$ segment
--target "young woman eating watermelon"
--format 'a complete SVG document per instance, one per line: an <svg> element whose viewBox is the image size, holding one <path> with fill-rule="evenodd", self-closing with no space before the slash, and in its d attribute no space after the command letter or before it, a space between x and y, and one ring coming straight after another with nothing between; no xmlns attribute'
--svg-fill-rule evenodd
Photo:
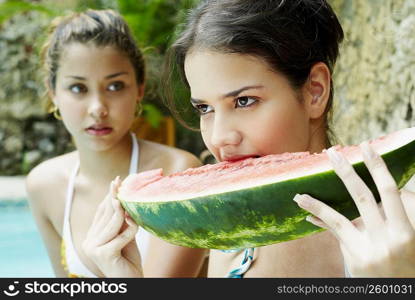
<svg viewBox="0 0 415 300"><path fill-rule="evenodd" d="M247 158L287 152L320 152L332 146L329 124L329 115L333 99L332 73L343 37L343 31L334 12L325 0L310 1L260 0L256 1L234 0L211 0L201 2L190 14L183 30L171 48L171 57L191 95L188 105L192 105L200 115L200 130L206 146L218 161L233 161ZM382 160L366 143L362 147L365 163L369 169L381 195L383 208L378 207L371 192L357 175L344 157L332 149L328 153L336 173L343 181L358 207L361 217L352 222L323 203L306 195L298 195L292 200L314 215L309 221L328 230L299 239L259 248L228 252L212 250L210 254L208 277L337 277L350 276L365 277L415 277L415 219L414 194L406 190L399 191L394 181ZM170 104L174 112L185 104L175 102L188 100L174 98ZM120 273L130 273L129 269L117 264ZM120 249L113 247L114 255L120 255Z"/></svg>
<svg viewBox="0 0 415 300"><path fill-rule="evenodd" d="M99 265L83 251L83 243L98 207L107 194L109 183L117 176L123 178L132 173L161 167L170 173L201 165L197 158L185 151L143 140L139 140L130 130L134 120L139 114L144 92L145 76L145 61L134 40L127 25L120 15L110 10L89 10L82 13L76 13L55 19L43 52L47 86L50 99L48 104L55 117L63 121L76 146L76 151L45 161L32 170L27 178L27 186L32 212L44 241L56 276L63 277L130 276L142 272L139 253L134 238L138 241L145 275L157 277L174 276L196 276L204 259L204 251L171 245L140 229L136 236L137 226L132 222L126 222L124 214L120 213L116 218L122 234L111 242L123 245L123 258L116 261L131 268L131 272L119 274L116 268L109 269ZM95 234L94 241L97 245L108 242L108 236L112 237L114 232L103 230ZM97 210L107 216L108 211ZM100 253L106 255L104 248Z"/></svg>

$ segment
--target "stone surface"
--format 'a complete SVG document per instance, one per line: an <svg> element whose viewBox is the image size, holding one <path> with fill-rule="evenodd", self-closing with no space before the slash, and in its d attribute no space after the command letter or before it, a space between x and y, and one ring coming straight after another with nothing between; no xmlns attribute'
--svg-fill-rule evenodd
<svg viewBox="0 0 415 300"><path fill-rule="evenodd" d="M0 176L0 201L13 201L17 202L22 201L27 199L27 194L25 186L25 176Z"/></svg>
<svg viewBox="0 0 415 300"><path fill-rule="evenodd" d="M411 0L369 0L365 1L331 0L334 9L338 15L345 33L345 40L340 51L340 57L334 73L334 129L340 142L344 144L355 144L402 128L414 126L415 116L413 112L415 104L415 2Z"/></svg>

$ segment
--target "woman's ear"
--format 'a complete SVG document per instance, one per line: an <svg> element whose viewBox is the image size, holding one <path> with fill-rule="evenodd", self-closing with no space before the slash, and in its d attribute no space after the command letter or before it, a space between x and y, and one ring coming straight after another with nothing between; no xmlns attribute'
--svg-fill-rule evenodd
<svg viewBox="0 0 415 300"><path fill-rule="evenodd" d="M51 102L56 105L55 93L51 90L48 90L47 95Z"/></svg>
<svg viewBox="0 0 415 300"><path fill-rule="evenodd" d="M145 85L144 83L143 83L139 85L138 88L137 103L140 102L143 98L144 97Z"/></svg>
<svg viewBox="0 0 415 300"><path fill-rule="evenodd" d="M48 101L50 101L53 105L57 106L55 95L56 95L54 89L52 88L50 83L46 79L45 84L47 91L47 97Z"/></svg>
<svg viewBox="0 0 415 300"><path fill-rule="evenodd" d="M51 108L50 108L52 111L56 109L57 107L58 109L58 103L57 99L56 94L54 91L50 90L47 92L48 98L48 100L51 106Z"/></svg>
<svg viewBox="0 0 415 300"><path fill-rule="evenodd" d="M311 119L317 119L321 117L324 113L330 96L331 84L331 74L329 69L325 63L319 62L312 66L310 72L309 77L303 88L303 97L308 112Z"/></svg>

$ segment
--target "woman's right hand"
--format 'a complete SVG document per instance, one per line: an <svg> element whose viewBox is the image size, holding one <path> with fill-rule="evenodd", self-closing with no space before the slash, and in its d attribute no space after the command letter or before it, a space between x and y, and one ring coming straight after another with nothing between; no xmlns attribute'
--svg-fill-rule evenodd
<svg viewBox="0 0 415 300"><path fill-rule="evenodd" d="M106 277L143 277L140 255L135 240L135 236L139 227L135 223L125 212L120 203L116 198L116 194L120 185L120 180L118 176L111 184L110 192L106 197L103 202L99 205L93 221L86 238L82 246L86 255L91 258Z"/></svg>

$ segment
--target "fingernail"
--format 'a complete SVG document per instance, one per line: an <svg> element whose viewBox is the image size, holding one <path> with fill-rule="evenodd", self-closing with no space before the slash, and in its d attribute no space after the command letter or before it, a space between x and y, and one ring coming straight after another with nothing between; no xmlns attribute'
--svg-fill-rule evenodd
<svg viewBox="0 0 415 300"><path fill-rule="evenodd" d="M294 198L293 199L300 207L305 208L309 208L311 206L312 200L311 198L306 195L304 195L296 194Z"/></svg>
<svg viewBox="0 0 415 300"><path fill-rule="evenodd" d="M115 188L115 183L113 180L110 185L110 192L112 197L114 198L116 197Z"/></svg>
<svg viewBox="0 0 415 300"><path fill-rule="evenodd" d="M309 216L306 216L305 220L311 223L313 223L314 220L313 220L312 216L308 215Z"/></svg>
<svg viewBox="0 0 415 300"><path fill-rule="evenodd" d="M305 220L309 222L314 224L318 223L322 223L318 221L318 219L313 216L309 215L307 216L306 216Z"/></svg>
<svg viewBox="0 0 415 300"><path fill-rule="evenodd" d="M327 149L326 153L327 153L330 160L335 166L339 166L343 164L344 160L343 156L336 151L332 146L331 148Z"/></svg>
<svg viewBox="0 0 415 300"><path fill-rule="evenodd" d="M128 217L125 218L127 224L131 226L135 226L136 225L132 218Z"/></svg>

